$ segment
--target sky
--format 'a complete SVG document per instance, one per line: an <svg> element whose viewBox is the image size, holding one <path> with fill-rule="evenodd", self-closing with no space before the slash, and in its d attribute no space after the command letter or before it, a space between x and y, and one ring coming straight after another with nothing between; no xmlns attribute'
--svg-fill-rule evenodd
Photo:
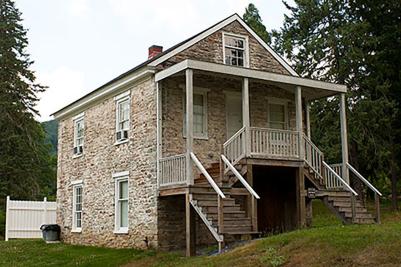
<svg viewBox="0 0 401 267"><path fill-rule="evenodd" d="M37 120L44 121L51 119L51 114L107 82L122 73L134 67L147 59L148 47L152 45L161 45L166 49L183 40L199 32L234 13L242 15L250 1L240 0L221 0L217 1L207 0L140 0L16 0L16 6L22 12L23 24L28 30L29 45L27 51L35 62L32 66L40 83L49 87L46 92L39 95L40 99L37 107L41 115ZM284 14L288 12L280 0L253 0L268 30L279 29L283 22Z"/></svg>

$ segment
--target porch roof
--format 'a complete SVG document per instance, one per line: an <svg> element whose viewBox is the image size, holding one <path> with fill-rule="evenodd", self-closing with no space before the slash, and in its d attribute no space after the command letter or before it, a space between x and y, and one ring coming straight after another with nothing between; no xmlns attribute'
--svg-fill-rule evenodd
<svg viewBox="0 0 401 267"><path fill-rule="evenodd" d="M347 87L343 85L304 78L257 70L221 64L186 59L186 60L180 62L155 74L155 81L157 82L188 69L197 70L203 72L216 73L224 75L240 77L253 79L267 82L267 83L275 85L287 90L291 90L293 93L296 86L301 86L302 90L302 96L308 100L313 100L338 94L347 92Z"/></svg>

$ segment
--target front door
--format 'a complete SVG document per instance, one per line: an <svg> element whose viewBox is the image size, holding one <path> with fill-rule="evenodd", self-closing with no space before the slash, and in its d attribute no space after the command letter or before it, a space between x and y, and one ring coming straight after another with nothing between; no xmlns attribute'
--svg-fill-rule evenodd
<svg viewBox="0 0 401 267"><path fill-rule="evenodd" d="M233 135L240 129L243 127L242 116L242 100L241 93L232 92L230 93L226 93L226 121L227 139L228 139Z"/></svg>

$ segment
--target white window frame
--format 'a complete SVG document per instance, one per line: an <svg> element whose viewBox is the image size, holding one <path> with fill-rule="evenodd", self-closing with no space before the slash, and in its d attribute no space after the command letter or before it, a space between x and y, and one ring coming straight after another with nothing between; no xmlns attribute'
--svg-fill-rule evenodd
<svg viewBox="0 0 401 267"><path fill-rule="evenodd" d="M79 233L82 231L83 213L83 185L81 181L77 182L74 182L72 183L73 187L73 199L72 204L73 202L72 213L72 232L76 232ZM81 190L81 210L79 211L76 210L77 201L77 189L80 188ZM77 219L76 214L79 213L81 214L81 223L80 227L77 227Z"/></svg>
<svg viewBox="0 0 401 267"><path fill-rule="evenodd" d="M270 106L272 104L276 105L280 105L284 106L284 129L282 130L288 130L289 128L288 108L288 104L289 100L278 98L268 98L267 103L267 120L268 128L272 128L270 126L271 121Z"/></svg>
<svg viewBox="0 0 401 267"><path fill-rule="evenodd" d="M129 179L129 171L124 171L126 172L122 172L113 174L113 178L115 179L115 220L114 234L126 234L128 233L129 225L129 184L130 186ZM127 182L128 189L127 198L127 200L126 198L128 208L127 209L127 227L121 227L120 224L121 213L119 204L121 200L120 201L119 194L120 186L121 182Z"/></svg>
<svg viewBox="0 0 401 267"><path fill-rule="evenodd" d="M73 118L73 132L74 130L73 149L74 157L77 157L82 156L84 148L85 132L85 128L84 113L80 113L82 114L79 114ZM78 151L80 150L78 148L76 153L74 148L78 147L78 128L77 126L79 122L82 122L83 132L82 140L82 144L80 145L82 152Z"/></svg>
<svg viewBox="0 0 401 267"><path fill-rule="evenodd" d="M204 113L203 122L203 130L202 128L203 133L198 133L194 131L193 135L194 139L202 139L207 140L208 138L208 100L208 93L210 90L206 88L196 87L194 87L193 94L194 95L202 95L204 104L203 107L203 115ZM186 92L184 89L183 94L183 101L182 99L183 107L183 137L186 138Z"/></svg>
<svg viewBox="0 0 401 267"><path fill-rule="evenodd" d="M129 135L131 123L131 102L130 91L127 91L115 97L116 113L116 126L115 130L116 134L115 133L116 143L114 144L120 144L125 143L129 141ZM128 102L128 128L126 129L120 129L120 104L124 102ZM117 139L117 133L120 132L124 132L122 131L127 131L127 138L125 138Z"/></svg>
<svg viewBox="0 0 401 267"><path fill-rule="evenodd" d="M228 65L230 64L226 64L226 59L225 61L226 56L225 47L226 49L225 37L231 37L244 40L244 50L243 48L244 54L244 64L243 66L235 65L229 65L231 66L244 67L249 68L249 43L248 36L231 33L226 32L222 32L222 36L223 58L223 64ZM235 47L231 47L227 46L227 47L232 49L236 49L240 50L239 48Z"/></svg>

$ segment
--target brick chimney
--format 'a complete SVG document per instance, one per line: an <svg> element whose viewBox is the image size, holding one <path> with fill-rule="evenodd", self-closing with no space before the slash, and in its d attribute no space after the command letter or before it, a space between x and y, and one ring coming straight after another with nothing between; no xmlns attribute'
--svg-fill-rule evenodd
<svg viewBox="0 0 401 267"><path fill-rule="evenodd" d="M150 59L154 57L163 52L163 47L161 46L155 45L153 45L148 48L148 59Z"/></svg>

